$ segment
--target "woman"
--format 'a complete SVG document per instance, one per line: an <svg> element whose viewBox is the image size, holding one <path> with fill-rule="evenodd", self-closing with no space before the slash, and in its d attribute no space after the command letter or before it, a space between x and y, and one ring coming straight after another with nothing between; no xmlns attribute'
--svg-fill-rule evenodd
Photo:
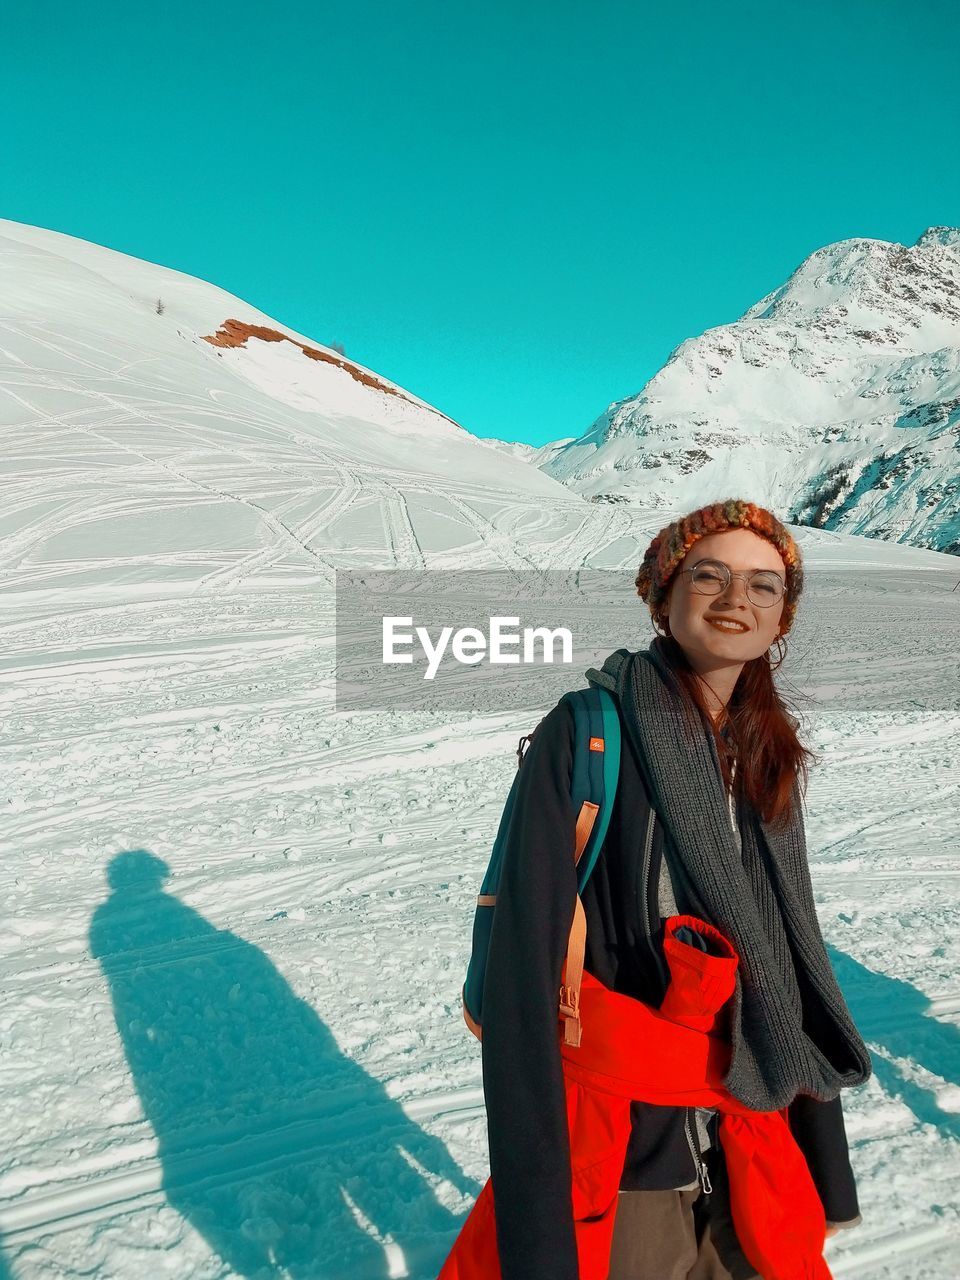
<svg viewBox="0 0 960 1280"><path fill-rule="evenodd" d="M829 1275L820 1257L823 1234L860 1221L838 1094L870 1078L869 1056L834 980L816 919L806 859L799 786L808 756L773 684L770 650L776 641L781 657L802 589L802 561L792 536L769 511L734 499L703 508L661 529L647 550L635 583L659 633L646 651L619 650L587 678L617 697L623 741L617 797L600 858L581 896L586 919L585 984L607 1006L648 1015L671 999L678 913L701 930L698 947L733 957L731 977L721 1022L699 1023L726 1049L722 1086L702 1095L719 1105L661 1105L632 1094L622 1147L611 1146L612 1114L576 1102L570 1077L581 1050L558 1045L558 998L577 893L573 853L577 817L570 796L574 724L563 701L541 722L524 759L498 892L483 995L483 1069L492 1177L441 1274L443 1279L576 1280L587 1273L617 1280L744 1280L761 1274L741 1250L750 1225L750 1257L762 1257L766 1275ZM757 1248L744 1193L744 1167L731 1139L738 1107L745 1124L778 1123L807 1180L820 1218L815 1257L793 1272ZM612 1195L597 1182L602 1162L584 1168L584 1151L600 1142L601 1129L617 1175ZM740 1237L732 1224L730 1186L735 1190ZM666 922L670 923L671 966L664 961ZM653 1013L653 1030L676 1030ZM590 1023L584 1015L584 1041L589 1051Z"/></svg>

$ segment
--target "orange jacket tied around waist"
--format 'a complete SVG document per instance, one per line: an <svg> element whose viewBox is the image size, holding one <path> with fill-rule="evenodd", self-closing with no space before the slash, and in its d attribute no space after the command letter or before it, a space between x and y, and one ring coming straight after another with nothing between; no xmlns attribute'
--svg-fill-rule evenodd
<svg viewBox="0 0 960 1280"><path fill-rule="evenodd" d="M732 944L710 925L694 916L673 916L666 922L663 950L672 977L659 1010L631 997L612 992L585 971L579 992L580 1043L561 1042L571 1157L571 1191L580 1280L606 1280L621 1176L630 1132L630 1101L635 1100L668 1106L714 1107L719 1113L719 1137L729 1177L731 1215L741 1249L763 1280L832 1280L822 1254L827 1222L803 1154L790 1133L786 1111L752 1112L721 1085L731 1059L723 1009L734 991L738 958ZM437 1280L499 1280L492 1186L488 1179ZM684 927L699 935L716 955L700 950L675 936Z"/></svg>

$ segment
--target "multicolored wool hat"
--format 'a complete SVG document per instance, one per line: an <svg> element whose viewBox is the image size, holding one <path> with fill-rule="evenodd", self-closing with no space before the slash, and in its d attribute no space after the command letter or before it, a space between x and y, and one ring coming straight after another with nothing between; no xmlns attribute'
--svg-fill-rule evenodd
<svg viewBox="0 0 960 1280"><path fill-rule="evenodd" d="M803 585L803 570L800 552L792 536L784 526L768 509L736 498L707 505L665 526L653 539L646 551L635 581L637 593L647 604L653 617L657 619L660 606L666 597L673 575L695 543L705 536L739 528L746 528L769 541L778 551L786 567L784 606L779 633L784 636L791 627Z"/></svg>

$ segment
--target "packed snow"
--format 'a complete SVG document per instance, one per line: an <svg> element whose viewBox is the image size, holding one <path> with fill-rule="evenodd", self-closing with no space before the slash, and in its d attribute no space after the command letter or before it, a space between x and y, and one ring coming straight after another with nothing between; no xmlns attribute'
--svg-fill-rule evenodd
<svg viewBox="0 0 960 1280"><path fill-rule="evenodd" d="M631 579L664 510L588 503L519 457L480 443L412 396L360 389L348 371L307 359L292 343L250 342L221 354L205 340L230 316L304 339L211 285L40 229L0 223L0 413L4 502L0 508L3 859L0 863L0 1276L7 1280L275 1277L433 1280L488 1170L479 1049L459 1014L474 900L513 772L517 739L549 711L532 678L527 702L490 712L334 711L334 574L339 567L621 570L624 591L596 621L596 641L640 648L651 634ZM827 1241L826 1255L837 1280L947 1280L960 1276L960 864L960 681L960 559L921 548L797 527L809 579L784 670L820 760L807 797L807 832L818 911L842 987L874 1057L874 1077L843 1100L864 1223Z"/></svg>

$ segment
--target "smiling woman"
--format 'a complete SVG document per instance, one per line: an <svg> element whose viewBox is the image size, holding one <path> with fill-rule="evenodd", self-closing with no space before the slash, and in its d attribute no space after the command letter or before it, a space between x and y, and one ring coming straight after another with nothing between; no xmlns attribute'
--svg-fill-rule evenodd
<svg viewBox="0 0 960 1280"><path fill-rule="evenodd" d="M870 1078L870 1059L836 982L817 921L807 861L800 783L809 756L774 683L770 650L791 628L804 582L799 552L790 533L768 510L732 499L690 514L661 529L646 551L635 582L659 633L646 650L619 649L586 679L617 707L589 748L602 754L622 737L618 778L598 857L583 878L578 872L590 815L572 801L575 771L587 768L568 694L538 727L523 758L504 841L484 978L482 1039L491 1175L440 1275L442 1280L795 1280L830 1280L822 1252L827 1234L860 1221L839 1093ZM576 1021L577 1034L558 1034L558 1018Z"/></svg>
<svg viewBox="0 0 960 1280"><path fill-rule="evenodd" d="M796 774L807 782L807 764L814 757L796 738L797 721L787 712L771 678L786 656L786 636L794 619L803 586L802 562L793 537L771 512L741 500L730 500L701 509L664 528L650 544L636 579L637 593L647 602L655 628L672 642L666 647L677 678L711 723L726 785L730 789L732 760L739 758L742 789L760 813L769 820L786 815ZM776 643L778 663L770 662L769 652Z"/></svg>

